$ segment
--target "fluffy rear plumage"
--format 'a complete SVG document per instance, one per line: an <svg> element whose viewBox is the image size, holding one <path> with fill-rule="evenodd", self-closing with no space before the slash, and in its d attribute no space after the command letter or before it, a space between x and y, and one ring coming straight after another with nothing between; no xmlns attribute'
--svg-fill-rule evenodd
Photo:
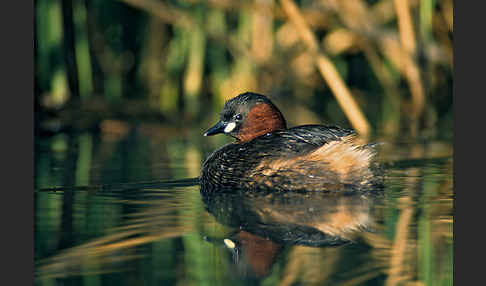
<svg viewBox="0 0 486 286"><path fill-rule="evenodd" d="M213 184L236 187L281 190L340 190L348 188L362 189L371 187L379 182L373 167L374 149L371 145L357 145L354 131L333 126L306 125L284 130L279 130L256 138L248 142L236 144L229 144L216 151L204 164L201 179L202 183L209 182Z"/></svg>

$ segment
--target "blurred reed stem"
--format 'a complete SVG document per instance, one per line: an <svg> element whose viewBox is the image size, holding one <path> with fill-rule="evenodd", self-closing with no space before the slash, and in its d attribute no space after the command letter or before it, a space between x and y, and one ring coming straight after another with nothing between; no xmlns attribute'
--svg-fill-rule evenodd
<svg viewBox="0 0 486 286"><path fill-rule="evenodd" d="M203 30L204 22L204 16L205 9L201 5L194 13L194 18L197 23L189 33L188 37L189 39L188 61L184 76L184 94L185 112L193 119L201 109L199 104L202 85L206 50L206 37Z"/></svg>
<svg viewBox="0 0 486 286"><path fill-rule="evenodd" d="M157 17L151 17L148 24L148 32L151 36L147 38L144 47L141 70L141 76L146 84L145 84L148 88L149 103L154 109L158 109L167 114L169 114L169 109L164 110L164 106L160 98L164 96L163 89L163 84L167 77L164 61L167 55L166 50L167 49L166 44L168 40L167 29L166 24Z"/></svg>
<svg viewBox="0 0 486 286"><path fill-rule="evenodd" d="M401 43L406 52L414 55L416 52L416 41L412 18L410 12L410 6L408 0L394 0L394 3L398 20L398 24L399 32Z"/></svg>
<svg viewBox="0 0 486 286"><path fill-rule="evenodd" d="M394 0L395 7L398 20L398 25L401 44L406 55L407 60L403 62L404 74L409 84L412 98L412 106L413 104L412 113L413 125L417 125L417 121L421 116L425 106L425 95L424 88L419 69L416 62L417 50L416 38L411 15L409 1L407 0ZM417 126L413 126L412 129L413 133L416 133Z"/></svg>
<svg viewBox="0 0 486 286"><path fill-rule="evenodd" d="M69 1L37 0L35 4L36 103L40 111L57 111L62 107L73 114L79 111L79 105L66 106L69 97L87 99L91 94L102 95L79 103L82 107L101 105L130 110L143 106L142 111L162 114L166 118L189 115L186 119L201 119L221 107L225 100L245 91L253 91L300 102L300 108L288 117L304 121L329 120L341 125L346 118L361 135L369 135L373 129L394 136L407 127L411 133L435 129L442 118L450 121L453 54L452 44L453 4L451 0L438 1L432 0L380 1L348 0L316 0L300 2L298 7L292 0L275 1L271 0L237 1L215 0L208 1L194 0L175 1L137 0L100 1L91 0ZM327 86L336 99L329 101ZM204 109L209 102L211 110Z"/></svg>
<svg viewBox="0 0 486 286"><path fill-rule="evenodd" d="M79 99L79 95L78 68L76 54L76 47L75 32L73 16L73 8L71 0L62 0L61 2L63 30L63 52L66 69L69 88L71 94L71 98Z"/></svg>
<svg viewBox="0 0 486 286"><path fill-rule="evenodd" d="M104 78L105 76L99 60L102 54L103 45L99 43L101 35L97 32L98 28L97 21L95 15L95 10L92 4L92 0L85 0L84 3L86 11L86 33L88 44L90 64L91 64L92 80L92 86L94 95L103 96L105 91L104 84Z"/></svg>
<svg viewBox="0 0 486 286"><path fill-rule="evenodd" d="M387 279L385 285L389 286L401 284L402 280L402 274L405 255L407 250L408 236L409 224L411 223L414 211L413 207L411 205L412 202L409 197L404 197L400 199L401 212L396 224L395 237L391 250L391 256L389 270Z"/></svg>
<svg viewBox="0 0 486 286"><path fill-rule="evenodd" d="M91 55L89 45L89 38L87 28L87 21L88 23L86 6L80 1L75 1L73 6L74 12L74 24L77 32L76 39L76 60L78 69L79 81L79 90L81 99L89 98L93 92L93 81L92 76L93 76Z"/></svg>
<svg viewBox="0 0 486 286"><path fill-rule="evenodd" d="M359 134L366 137L370 132L370 126L356 102L349 91L346 85L337 71L333 63L321 52L316 39L312 32L309 28L296 5L290 0L280 0L283 9L297 29L302 40L315 58L315 63L321 74L328 84L341 107L353 126Z"/></svg>
<svg viewBox="0 0 486 286"><path fill-rule="evenodd" d="M272 55L274 39L273 35L274 27L274 19L272 10L274 6L274 0L255 0L252 17L251 48L252 55L256 62L261 64L270 60Z"/></svg>

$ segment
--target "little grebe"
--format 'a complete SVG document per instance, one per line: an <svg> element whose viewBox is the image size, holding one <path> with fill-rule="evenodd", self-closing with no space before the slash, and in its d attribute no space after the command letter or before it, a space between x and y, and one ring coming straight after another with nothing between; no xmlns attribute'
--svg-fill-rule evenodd
<svg viewBox="0 0 486 286"><path fill-rule="evenodd" d="M325 190L360 189L372 187L376 182L372 160L375 154L373 145L357 145L355 132L335 126L303 125L287 129L285 120L279 109L266 97L257 93L246 92L226 102L220 116L220 121L206 131L205 136L223 133L234 137L236 141L226 145L213 152L203 164L200 180L205 190L213 188L233 188L273 190Z"/></svg>

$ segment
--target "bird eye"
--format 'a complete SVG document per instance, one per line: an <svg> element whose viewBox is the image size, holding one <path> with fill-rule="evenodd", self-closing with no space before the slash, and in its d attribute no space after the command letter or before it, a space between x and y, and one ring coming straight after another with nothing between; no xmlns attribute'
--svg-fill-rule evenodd
<svg viewBox="0 0 486 286"><path fill-rule="evenodd" d="M237 120L241 120L242 119L242 115L240 114L238 114L233 117Z"/></svg>

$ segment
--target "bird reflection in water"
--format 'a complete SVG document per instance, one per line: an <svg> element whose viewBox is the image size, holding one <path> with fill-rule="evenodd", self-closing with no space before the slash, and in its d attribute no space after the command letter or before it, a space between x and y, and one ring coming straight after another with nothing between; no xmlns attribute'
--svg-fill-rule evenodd
<svg viewBox="0 0 486 286"><path fill-rule="evenodd" d="M378 191L358 192L354 191L334 192L318 192L294 191L275 192L248 190L232 190L216 189L202 185L201 194L207 210L214 216L219 223L236 229L226 238L206 238L206 240L226 248L231 252L233 264L238 275L253 279L263 278L268 275L279 255L286 247L296 245L312 247L324 247L344 245L356 241L363 232L372 231L374 222L373 215L374 208L383 195Z"/></svg>

